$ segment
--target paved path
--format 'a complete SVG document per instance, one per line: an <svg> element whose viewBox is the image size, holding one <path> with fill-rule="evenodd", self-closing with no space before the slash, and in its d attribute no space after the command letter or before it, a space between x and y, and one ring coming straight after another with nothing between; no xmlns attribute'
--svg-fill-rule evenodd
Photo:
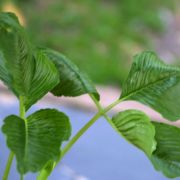
<svg viewBox="0 0 180 180"><path fill-rule="evenodd" d="M61 106L68 106L70 107L83 109L87 111L97 111L96 107L88 95L83 95L79 97L71 98L73 97L69 97L63 98L65 97L58 98L49 93L49 94L44 97L43 99L38 102L38 104L45 104ZM148 114L151 118L153 120L163 122L170 124L173 124L177 126L180 126L180 121L178 121L174 123L168 121L164 119L161 115L150 108L139 103L134 101L125 101L127 102L122 102L121 104L116 106L111 112L111 114L114 114L120 111L122 111L128 109L136 109L141 110ZM120 94L120 90L117 88L110 87L104 86L98 86L97 88L99 93L101 94L101 100L100 102L104 108L119 98ZM1 84L0 85L0 94L1 104L3 103L5 104L10 103L8 104L14 103L15 100L16 102L16 98L9 93L8 93L7 89Z"/></svg>

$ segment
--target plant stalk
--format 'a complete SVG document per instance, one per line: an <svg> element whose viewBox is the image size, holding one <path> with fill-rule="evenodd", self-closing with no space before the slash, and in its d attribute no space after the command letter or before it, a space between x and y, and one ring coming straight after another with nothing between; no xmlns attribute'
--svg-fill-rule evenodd
<svg viewBox="0 0 180 180"><path fill-rule="evenodd" d="M10 152L7 162L3 177L2 178L3 180L7 180L8 178L9 173L10 171L14 156L14 153L12 152Z"/></svg>
<svg viewBox="0 0 180 180"><path fill-rule="evenodd" d="M48 172L44 169L42 169L38 177L37 176L37 180L47 180L48 177L56 166L66 154L72 147L83 134L98 120L102 115L106 116L106 117L108 120L108 122L111 121L109 117L107 117L106 112L108 112L110 110L122 101L122 99L119 99L117 100L105 108L103 109L104 108L99 109L99 110L90 121L81 128L77 133L66 145L62 150L61 152L61 156L58 162L54 162L54 165L51 171L49 172Z"/></svg>
<svg viewBox="0 0 180 180"><path fill-rule="evenodd" d="M113 129L119 133L116 127L113 123L111 119L107 114L103 112L103 108L99 102L100 101L96 101L98 100L94 97L95 96L91 94L89 95L92 100L95 104L99 111L100 111L104 114L102 114L107 121L112 127ZM122 100L124 99L120 100L120 101L124 101Z"/></svg>
<svg viewBox="0 0 180 180"><path fill-rule="evenodd" d="M37 180L47 180L49 176L51 173L52 172L47 171L45 168L41 170L39 175L37 176Z"/></svg>
<svg viewBox="0 0 180 180"><path fill-rule="evenodd" d="M6 167L4 171L4 174L2 178L4 180L8 180L8 178L12 164L14 157L14 153L12 152L10 152L7 162ZM23 120L25 117L25 109L24 105L23 98L21 95L19 98L19 115Z"/></svg>
<svg viewBox="0 0 180 180"><path fill-rule="evenodd" d="M24 177L22 173L20 176L20 180L24 180Z"/></svg>
<svg viewBox="0 0 180 180"><path fill-rule="evenodd" d="M94 115L94 117L86 124L81 128L78 132L67 144L63 149L61 153L61 157L59 161L55 164L57 165L61 160L64 156L70 149L75 143L89 128L104 114L110 110L115 106L121 102L123 100L119 100L118 98L118 100L114 102L104 109L101 110L103 111L98 111L98 113Z"/></svg>

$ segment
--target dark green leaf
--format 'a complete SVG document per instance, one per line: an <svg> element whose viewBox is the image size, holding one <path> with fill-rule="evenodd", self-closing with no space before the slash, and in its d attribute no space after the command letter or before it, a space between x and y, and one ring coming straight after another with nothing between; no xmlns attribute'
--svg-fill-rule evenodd
<svg viewBox="0 0 180 180"><path fill-rule="evenodd" d="M124 138L137 147L142 150L149 156L151 156L152 152L155 150L156 146L156 142L154 138L155 136L155 129L151 123L149 117L144 114L143 112L135 110L127 110L117 114L117 115L113 117L112 121L114 125L117 130Z"/></svg>
<svg viewBox="0 0 180 180"><path fill-rule="evenodd" d="M59 82L59 74L55 66L49 59L41 50L37 50L35 56L34 55L35 59L36 66L30 89L28 93L25 97L25 105L26 109L27 109L38 100L41 98L56 86Z"/></svg>
<svg viewBox="0 0 180 180"><path fill-rule="evenodd" d="M156 169L163 172L167 177L171 178L180 177L180 129L177 127L171 126L166 124L154 122L153 125L155 126L156 132L155 138L157 142L157 147L156 151L154 151L153 155L151 158L151 160L154 165L155 169Z"/></svg>
<svg viewBox="0 0 180 180"><path fill-rule="evenodd" d="M0 77L3 82L15 93L17 97L22 96L24 97L25 105L27 111L32 105L46 94L56 86L59 82L59 74L54 64L50 61L48 57L39 50L32 49L31 44L23 28L19 23L15 15L11 13L0 13Z"/></svg>
<svg viewBox="0 0 180 180"><path fill-rule="evenodd" d="M162 62L154 53L150 52L145 52L135 56L135 58L129 75L123 87L121 98L128 100L135 100L140 102L151 107L160 113L166 118L173 121L180 119L180 80L180 68L168 65Z"/></svg>
<svg viewBox="0 0 180 180"><path fill-rule="evenodd" d="M68 118L65 114L54 109L45 109L36 112L28 117L26 121L14 115L9 116L5 119L5 123L2 129L5 134L6 134L7 138L7 144L11 151L15 153L17 160L18 165L17 166L20 173L24 174L29 171L36 172L40 170L51 160L55 161L59 159L60 153L60 147L63 141L68 140L70 136L71 130L70 122Z"/></svg>
<svg viewBox="0 0 180 180"><path fill-rule="evenodd" d="M18 96L27 94L30 88L31 83L33 75L35 63L33 58L32 57L32 48L24 30L19 23L18 20L14 14L10 13L0 13L0 64L0 68L4 70L2 71L1 72L0 77L9 88L10 89Z"/></svg>
<svg viewBox="0 0 180 180"><path fill-rule="evenodd" d="M84 94L94 94L94 95L98 101L99 99L99 95L94 86L88 77L84 73L80 72L77 66L71 62L71 61L61 54L55 51L48 49L43 49L43 52L53 61L57 68L58 69L61 81L52 91L52 93L56 96L63 96L61 95L68 96L78 96Z"/></svg>

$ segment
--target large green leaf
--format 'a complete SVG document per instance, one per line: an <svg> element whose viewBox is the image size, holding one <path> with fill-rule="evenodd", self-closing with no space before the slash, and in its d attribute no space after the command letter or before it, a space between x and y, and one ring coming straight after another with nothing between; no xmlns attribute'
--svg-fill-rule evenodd
<svg viewBox="0 0 180 180"><path fill-rule="evenodd" d="M56 67L55 66L49 59L41 50L37 50L35 53L34 57L35 61L35 70L32 81L30 89L28 93L25 97L25 105L26 109L27 109L38 100L41 98L56 86L59 82L59 74Z"/></svg>
<svg viewBox="0 0 180 180"><path fill-rule="evenodd" d="M155 129L153 125L152 125L148 116L142 112L141 111L133 110L127 110L117 114L117 115L113 117L112 121L116 129L124 138L137 147L142 150L150 157L153 151L155 150L156 146L156 142L154 138L155 136Z"/></svg>
<svg viewBox="0 0 180 180"><path fill-rule="evenodd" d="M31 83L34 70L35 63L33 58L32 57L32 48L28 38L24 30L19 23L17 18L14 14L10 13L0 13L0 68L4 70L0 72L0 77L11 90L18 96L27 94L30 88Z"/></svg>
<svg viewBox="0 0 180 180"><path fill-rule="evenodd" d="M130 72L128 77L123 87L122 92L121 98L128 100L135 100L140 102L151 107L160 113L166 118L173 121L180 119L180 68L168 65L162 62L154 53L150 52L146 52L136 55Z"/></svg>
<svg viewBox="0 0 180 180"><path fill-rule="evenodd" d="M151 160L154 165L155 169L156 169L163 172L167 177L171 178L180 177L180 128L176 127L161 123L154 122L153 125L155 126L156 132L155 138L157 142L157 147L156 151L154 151L153 155L151 158Z"/></svg>
<svg viewBox="0 0 180 180"><path fill-rule="evenodd" d="M87 75L81 72L80 71L76 65L74 64L68 59L63 55L55 51L48 49L43 49L44 53L53 61L57 68L58 69L61 81L52 91L53 94L57 96L63 96L61 95L68 96L77 96L88 93L89 94L94 94L94 95L98 101L99 99L99 95L97 91L94 86L90 80L87 76Z"/></svg>
<svg viewBox="0 0 180 180"><path fill-rule="evenodd" d="M19 23L15 15L11 13L0 13L0 77L3 82L15 93L17 97L22 96L24 97L25 105L27 111L36 101L37 101L56 86L59 82L59 74L53 62L50 61L48 57L39 50L33 48L23 28Z"/></svg>
<svg viewBox="0 0 180 180"><path fill-rule="evenodd" d="M65 114L54 109L46 109L35 112L26 119L22 119L17 116L13 115L7 117L4 121L5 123L2 128L3 133L5 133L7 137L7 144L11 151L15 153L17 160L17 166L20 173L24 174L29 171L36 172L40 170L51 160L55 161L59 159L60 153L60 147L63 141L68 140L70 136L71 130L70 122L68 118Z"/></svg>

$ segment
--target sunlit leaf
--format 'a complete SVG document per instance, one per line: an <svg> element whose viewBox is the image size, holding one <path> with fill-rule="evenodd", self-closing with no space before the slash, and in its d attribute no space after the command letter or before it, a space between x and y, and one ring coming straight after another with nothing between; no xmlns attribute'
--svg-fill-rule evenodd
<svg viewBox="0 0 180 180"><path fill-rule="evenodd" d="M70 123L68 118L65 114L54 109L45 109L36 112L28 117L27 120L22 119L17 116L13 115L7 117L4 122L5 122L2 129L5 134L6 134L7 138L7 144L11 151L15 153L17 161L18 170L22 175L29 171L36 172L40 171L50 160L57 161L60 155L60 147L63 141L68 140L70 136L71 132L71 128Z"/></svg>
<svg viewBox="0 0 180 180"><path fill-rule="evenodd" d="M140 102L151 107L160 113L166 118L173 121L180 119L180 68L168 65L162 62L154 53L150 52L146 52L136 55L130 72L128 77L123 87L122 92L121 98L128 100L135 100Z"/></svg>
<svg viewBox="0 0 180 180"><path fill-rule="evenodd" d="M153 126L150 121L149 117L144 114L143 112L135 110L127 110L117 114L117 115L113 117L112 121L115 127L120 134L127 140L143 151L149 156L151 156L152 152L154 151L156 147L156 143L154 138L155 136L155 130Z"/></svg>

